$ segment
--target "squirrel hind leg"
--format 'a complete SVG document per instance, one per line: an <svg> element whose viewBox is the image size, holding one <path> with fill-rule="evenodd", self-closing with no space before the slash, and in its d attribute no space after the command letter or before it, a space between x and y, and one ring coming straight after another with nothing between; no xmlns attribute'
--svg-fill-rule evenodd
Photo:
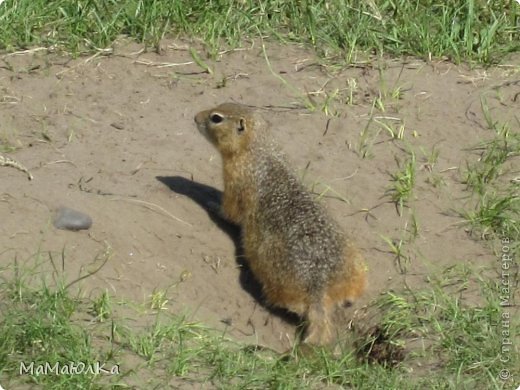
<svg viewBox="0 0 520 390"><path fill-rule="evenodd" d="M321 303L314 303L310 305L306 313L306 317L307 325L303 342L306 344L320 346L330 344L333 339L333 333L331 323L331 308L327 307Z"/></svg>

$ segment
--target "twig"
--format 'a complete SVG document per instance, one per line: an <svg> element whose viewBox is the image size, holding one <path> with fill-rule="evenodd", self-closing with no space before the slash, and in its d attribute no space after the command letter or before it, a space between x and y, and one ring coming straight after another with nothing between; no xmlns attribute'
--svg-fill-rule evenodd
<svg viewBox="0 0 520 390"><path fill-rule="evenodd" d="M124 198L120 197L116 197L116 198L109 199L113 201L121 200L129 202L132 202L140 204L149 209L153 211L159 211L163 213L173 219L177 221L192 227L193 225L177 217L170 213L162 207L156 204L136 199Z"/></svg>
<svg viewBox="0 0 520 390"><path fill-rule="evenodd" d="M0 155L0 166L3 166L12 167L21 171L25 172L27 175L29 180L33 180L33 176L28 170L25 166L13 159Z"/></svg>
<svg viewBox="0 0 520 390"><path fill-rule="evenodd" d="M165 68L179 66L184 66L194 64L194 61L190 61L182 63L175 63L159 62L155 62L151 61L144 59L146 60L135 60L134 63L142 65L151 66L153 66L159 68Z"/></svg>
<svg viewBox="0 0 520 390"><path fill-rule="evenodd" d="M95 270L88 273L87 274L80 277L67 284L64 289L66 290L71 286L82 280L87 278L95 274L103 268L109 259L110 257L110 255L105 255L105 257L101 265L96 269Z"/></svg>
<svg viewBox="0 0 520 390"><path fill-rule="evenodd" d="M18 51L4 55L4 58L7 57L11 56L20 55L38 52L39 51L46 51L50 49L47 47L38 47L36 48L26 50ZM0 5L2 1L3 0L0 0Z"/></svg>

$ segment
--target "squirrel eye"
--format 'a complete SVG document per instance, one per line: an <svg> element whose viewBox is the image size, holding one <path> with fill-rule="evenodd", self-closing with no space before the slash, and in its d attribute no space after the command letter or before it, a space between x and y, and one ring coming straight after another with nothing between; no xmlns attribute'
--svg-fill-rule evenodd
<svg viewBox="0 0 520 390"><path fill-rule="evenodd" d="M221 115L216 113L214 113L210 115L210 119L212 123L216 124L221 123L224 119L225 118Z"/></svg>

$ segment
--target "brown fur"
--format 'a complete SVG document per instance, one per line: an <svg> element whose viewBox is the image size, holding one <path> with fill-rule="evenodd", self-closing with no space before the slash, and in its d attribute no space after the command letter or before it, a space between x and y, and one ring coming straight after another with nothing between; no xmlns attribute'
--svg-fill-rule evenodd
<svg viewBox="0 0 520 390"><path fill-rule="evenodd" d="M304 342L315 345L325 345L333 340L332 312L346 303L351 303L361 295L366 285L365 270L361 254L321 206L315 202L288 167L283 154L270 137L268 125L258 113L238 104L226 103L212 109L198 113L195 118L198 129L220 152L223 160L224 190L221 211L225 218L241 227L245 256L255 277L261 282L265 298L270 304L285 308L305 318L307 326Z"/></svg>

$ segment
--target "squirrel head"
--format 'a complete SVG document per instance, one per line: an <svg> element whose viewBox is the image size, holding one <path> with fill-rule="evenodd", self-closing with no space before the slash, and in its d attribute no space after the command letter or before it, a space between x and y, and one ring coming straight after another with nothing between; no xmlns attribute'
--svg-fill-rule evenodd
<svg viewBox="0 0 520 390"><path fill-rule="evenodd" d="M231 156L240 154L249 150L251 145L258 137L262 137L267 129L267 122L257 113L243 105L232 103L224 103L212 109L200 112L194 118L200 132L220 151L223 156Z"/></svg>

